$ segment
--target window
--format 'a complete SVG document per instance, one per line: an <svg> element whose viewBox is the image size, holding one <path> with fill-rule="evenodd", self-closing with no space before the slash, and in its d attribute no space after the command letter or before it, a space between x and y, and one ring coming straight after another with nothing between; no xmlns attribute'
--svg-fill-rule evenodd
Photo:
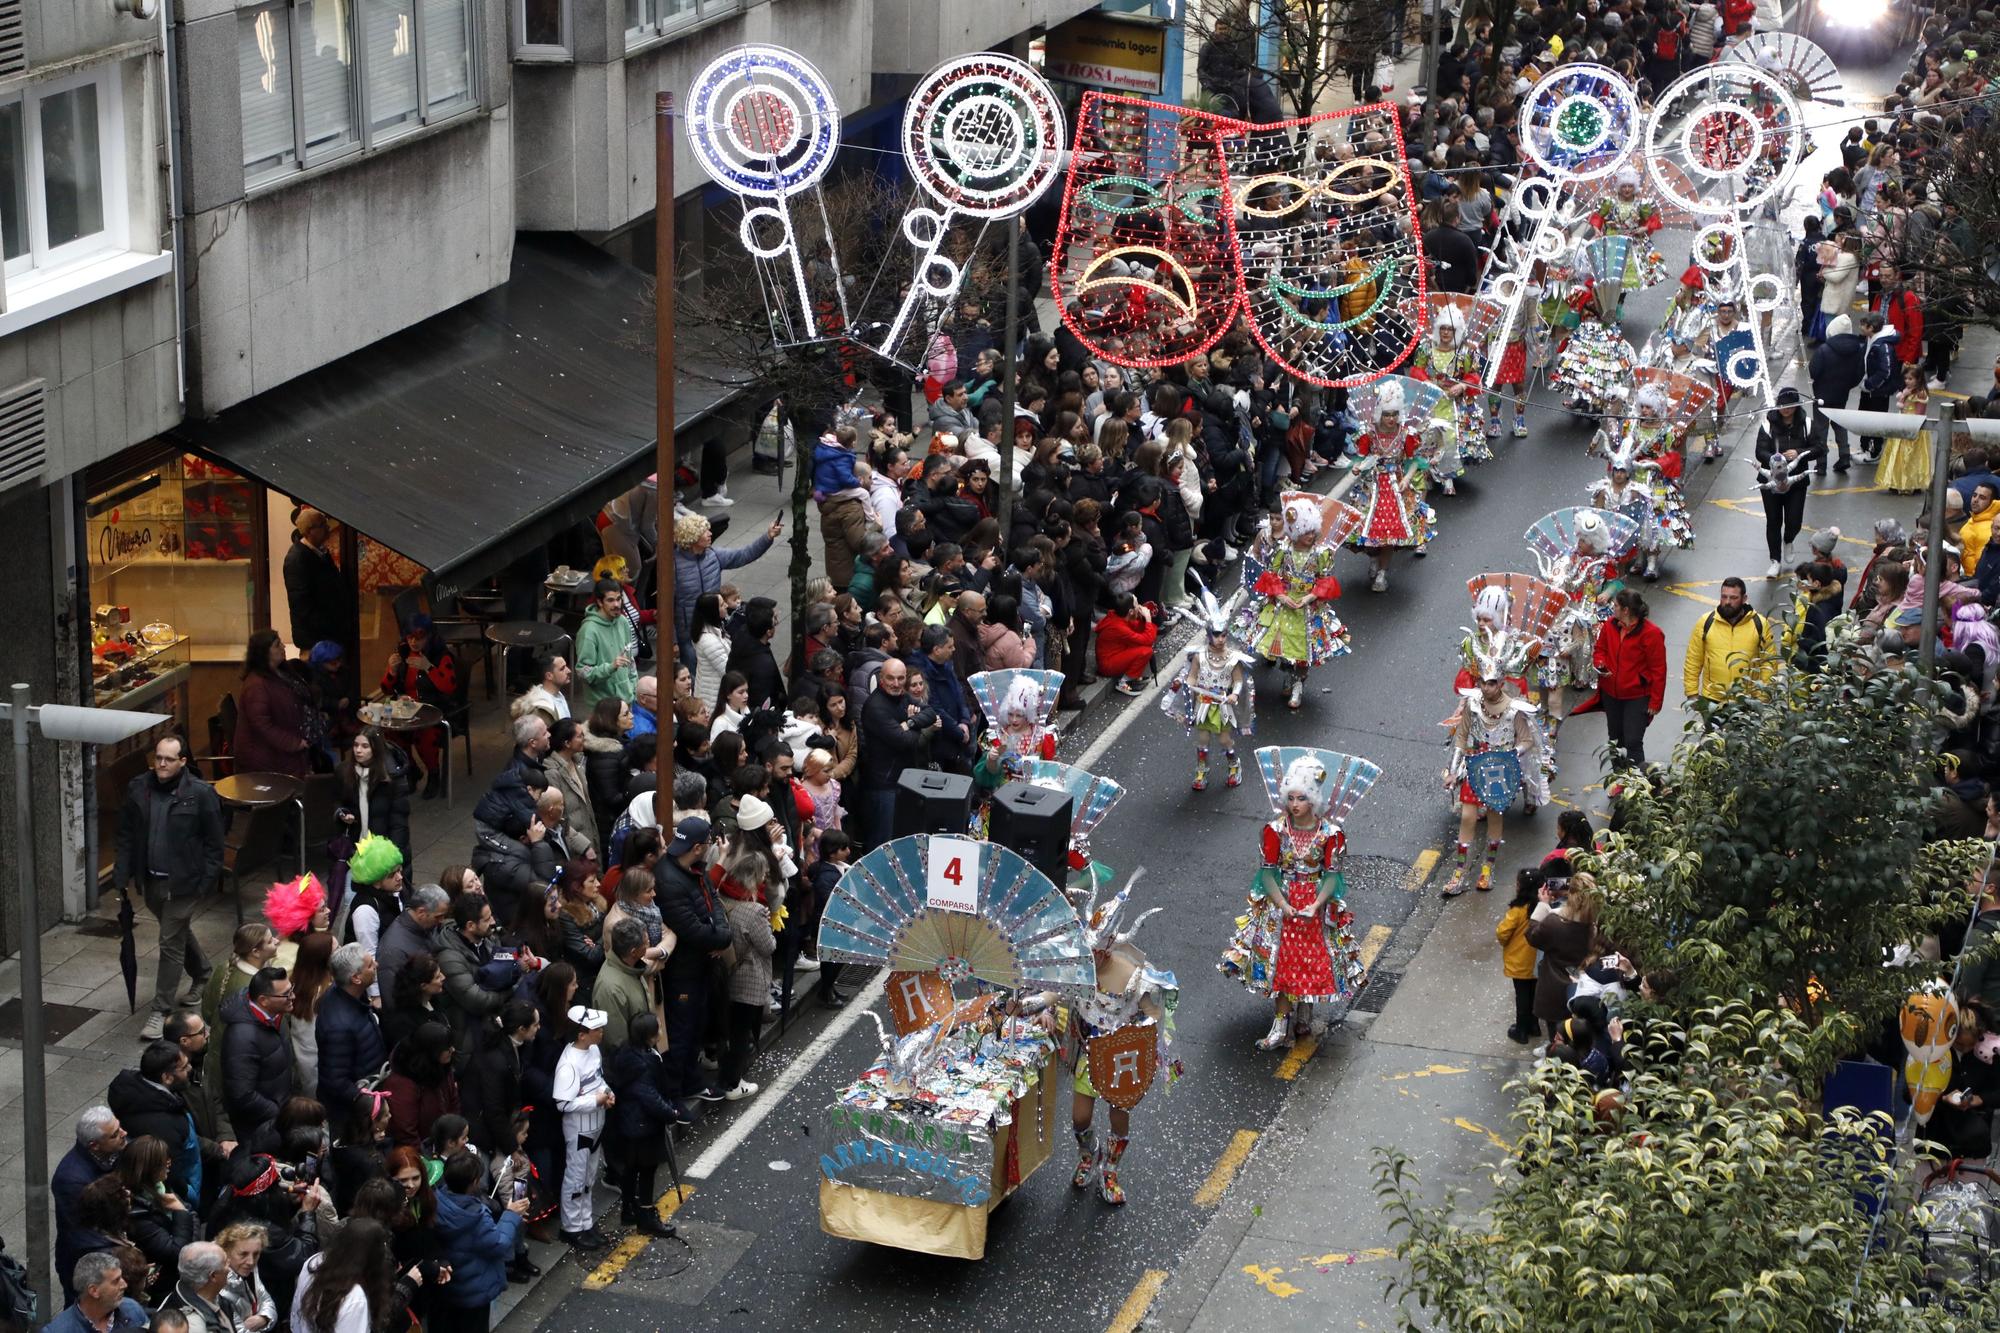
<svg viewBox="0 0 2000 1333"><path fill-rule="evenodd" d="M571 55L570 0L514 0L515 55L539 58L567 58Z"/></svg>
<svg viewBox="0 0 2000 1333"><path fill-rule="evenodd" d="M700 16L734 10L740 7L740 0L626 0L627 47L637 46Z"/></svg>
<svg viewBox="0 0 2000 1333"><path fill-rule="evenodd" d="M288 0L239 15L239 61L246 181L258 184L361 148L379 146L401 132L463 112L477 104L474 0Z"/></svg>
<svg viewBox="0 0 2000 1333"><path fill-rule="evenodd" d="M0 100L0 245L8 278L47 271L125 247L122 108L116 67L108 67L77 77L37 85Z"/></svg>

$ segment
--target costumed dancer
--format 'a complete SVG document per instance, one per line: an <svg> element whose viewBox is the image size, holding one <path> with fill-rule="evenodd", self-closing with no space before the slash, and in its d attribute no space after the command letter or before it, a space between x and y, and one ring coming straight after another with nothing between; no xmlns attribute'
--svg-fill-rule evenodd
<svg viewBox="0 0 2000 1333"><path fill-rule="evenodd" d="M1173 973L1156 969L1131 942L1147 919L1162 909L1155 907L1139 915L1129 930L1119 931L1119 917L1141 872L1137 871L1109 902L1097 906L1095 888L1081 911L1096 970L1096 992L1071 1007L1066 1047L1072 1050L1072 1127L1080 1156L1071 1187L1084 1190L1096 1183L1104 1203L1121 1206L1128 1200L1117 1175L1129 1141L1131 1111L1164 1070L1170 1084L1182 1071L1170 1045L1179 989ZM1109 1138L1100 1137L1093 1124L1098 1099L1107 1101Z"/></svg>
<svg viewBox="0 0 2000 1333"><path fill-rule="evenodd" d="M1203 633L1185 649L1183 666L1171 680L1160 701L1161 710L1180 722L1195 739L1195 769L1192 786L1197 792L1206 788L1211 747L1219 742L1227 765L1225 783L1231 789L1242 783L1237 737L1254 734L1255 698L1251 669L1255 659L1232 643L1228 615L1198 578L1192 609L1184 603L1179 613L1199 623Z"/></svg>
<svg viewBox="0 0 2000 1333"><path fill-rule="evenodd" d="M1699 265L1690 264L1680 277L1680 285L1661 320L1641 351L1640 364L1691 374L1695 363L1709 355L1715 309L1706 289L1706 280Z"/></svg>
<svg viewBox="0 0 2000 1333"><path fill-rule="evenodd" d="M1565 405L1574 413L1592 416L1602 415L1611 404L1623 398L1637 354L1613 322L1596 316L1591 305L1585 305L1579 325L1562 348L1550 377L1551 382L1570 391Z"/></svg>
<svg viewBox="0 0 2000 1333"><path fill-rule="evenodd" d="M1545 635L1537 670L1551 750L1572 693L1580 697L1595 688L1594 646L1600 625L1610 614L1612 599L1620 588L1620 559L1636 545L1641 525L1624 516L1586 507L1556 511L1537 521L1526 534L1543 579L1570 598L1567 607Z"/></svg>
<svg viewBox="0 0 2000 1333"><path fill-rule="evenodd" d="M1512 687L1540 645L1504 627L1494 638L1481 645L1475 635L1468 635L1479 658L1479 683L1460 691L1465 702L1453 727L1453 763L1443 776L1454 792L1459 818L1454 871L1442 894L1452 898L1464 892L1472 837L1482 813L1487 821L1487 839L1475 886L1482 892L1491 889L1494 865L1503 841L1503 816L1516 797L1525 794L1528 815L1549 798L1543 761L1541 732L1532 719L1539 710Z"/></svg>
<svg viewBox="0 0 2000 1333"><path fill-rule="evenodd" d="M1625 515L1639 525L1639 552L1643 554L1642 576L1649 582L1657 580L1664 549L1692 547L1692 528L1677 486L1664 471L1680 458L1676 452L1664 460L1641 457L1635 444L1627 443L1612 448L1607 463L1607 477L1591 485L1592 504L1611 512Z"/></svg>
<svg viewBox="0 0 2000 1333"><path fill-rule="evenodd" d="M1262 747L1256 754L1276 816L1261 833L1261 868L1253 882L1248 913L1240 918L1219 967L1257 994L1271 996L1274 1012L1270 1028L1257 1045L1270 1050L1311 1029L1310 1005L1334 1005L1336 1020L1354 997L1365 974L1352 929L1353 915L1346 905L1344 818L1382 772L1366 760L1333 752L1289 747Z"/></svg>
<svg viewBox="0 0 2000 1333"><path fill-rule="evenodd" d="M1634 411L1632 416L1607 420L1593 436L1589 452L1607 456L1620 445L1636 450L1636 456L1661 462L1680 455L1680 439L1669 416L1671 404L1665 392L1655 385L1647 385L1639 390L1633 401Z"/></svg>
<svg viewBox="0 0 2000 1333"><path fill-rule="evenodd" d="M1238 632L1259 656L1282 667L1290 677L1286 705L1293 710L1301 708L1308 669L1349 652L1348 631L1330 605L1341 593L1333 571L1339 537L1358 525L1359 515L1347 505L1330 506L1318 496L1290 491L1281 498L1282 540L1267 517L1250 557L1244 562L1245 596L1238 612Z"/></svg>
<svg viewBox="0 0 2000 1333"><path fill-rule="evenodd" d="M1466 473L1466 461L1483 462L1493 458L1492 450L1476 430L1480 370L1476 351L1467 340L1464 314L1454 305L1446 305L1436 311L1431 321L1430 335L1406 372L1411 378L1438 386L1455 407L1455 415L1469 423L1463 439L1455 428L1444 432L1432 472L1444 496L1456 495L1456 480Z"/></svg>
<svg viewBox="0 0 2000 1333"><path fill-rule="evenodd" d="M1664 225L1659 210L1639 193L1640 177L1637 168L1626 166L1617 171L1614 194L1601 200L1589 218L1590 225L1605 236L1623 236L1629 239L1623 271L1615 276L1618 282L1618 306L1621 312L1626 293L1653 284L1665 275L1665 258L1652 246L1651 237Z"/></svg>
<svg viewBox="0 0 2000 1333"><path fill-rule="evenodd" d="M1436 529L1436 513L1425 499L1430 467L1436 452L1439 430L1435 418L1429 430L1422 433L1406 424L1405 395L1401 385L1393 380L1384 383L1376 394L1376 419L1371 430L1361 435L1354 446L1359 467L1373 470L1358 483L1367 488L1362 521L1350 540L1372 560L1371 591L1379 593L1388 589L1388 562L1395 549L1414 549L1418 556L1424 555Z"/></svg>
<svg viewBox="0 0 2000 1333"><path fill-rule="evenodd" d="M1497 356L1498 360L1486 398L1488 414L1485 436L1493 440L1501 435L1503 399L1511 398L1514 406L1513 437L1524 438L1529 434L1526 415L1526 384L1531 333L1539 316L1542 292L1540 285L1530 282L1519 302L1503 315L1489 334L1485 355L1489 363Z"/></svg>
<svg viewBox="0 0 2000 1333"><path fill-rule="evenodd" d="M966 682L987 721L987 730L980 743L972 772L977 800L969 829L974 837L986 837L992 794L1007 782L1024 778L1028 759L1053 760L1058 745L1052 718L1065 676L1059 671L1028 668L1005 668L974 673Z"/></svg>
<svg viewBox="0 0 2000 1333"><path fill-rule="evenodd" d="M1709 354L1713 364L1709 367L1716 390L1716 399L1704 431L1703 462L1711 462L1720 457L1719 424L1738 388L1737 380L1732 377L1732 363L1746 384L1752 382L1757 370L1756 345L1751 329L1742 320L1742 307L1735 298L1724 296L1715 300Z"/></svg>

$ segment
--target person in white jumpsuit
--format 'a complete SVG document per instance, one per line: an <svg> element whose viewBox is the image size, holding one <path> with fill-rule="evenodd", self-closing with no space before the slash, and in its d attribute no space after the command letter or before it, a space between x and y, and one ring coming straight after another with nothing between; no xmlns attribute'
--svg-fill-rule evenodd
<svg viewBox="0 0 2000 1333"><path fill-rule="evenodd" d="M609 1241L595 1228L593 1191L601 1160L601 1141L607 1119L606 1110L616 1099L604 1079L599 1048L608 1019L606 1012L577 1005L568 1010L568 1018L579 1027L574 1041L561 1052L554 1075L553 1097L562 1114L566 1154L562 1180L561 1239L573 1246L588 1251L604 1247Z"/></svg>

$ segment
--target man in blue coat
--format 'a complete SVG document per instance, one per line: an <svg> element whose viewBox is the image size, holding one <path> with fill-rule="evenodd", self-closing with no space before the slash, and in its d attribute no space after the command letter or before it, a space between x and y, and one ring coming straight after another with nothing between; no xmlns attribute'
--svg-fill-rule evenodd
<svg viewBox="0 0 2000 1333"><path fill-rule="evenodd" d="M947 625L928 625L921 633L918 665L927 682L929 704L941 719L942 725L933 740L932 757L943 770L968 775L971 768L971 743L973 721L964 686L954 667L955 640Z"/></svg>
<svg viewBox="0 0 2000 1333"><path fill-rule="evenodd" d="M329 965L333 984L320 999L313 1022L318 1053L316 1098L326 1107L331 1123L337 1127L350 1125L362 1080L380 1072L389 1054L374 1011L368 1003L368 990L378 974L375 961L362 944L350 943L334 950Z"/></svg>

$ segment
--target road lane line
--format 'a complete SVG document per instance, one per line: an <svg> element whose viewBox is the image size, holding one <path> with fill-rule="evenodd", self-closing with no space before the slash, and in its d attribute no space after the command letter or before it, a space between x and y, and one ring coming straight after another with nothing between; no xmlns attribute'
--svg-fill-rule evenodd
<svg viewBox="0 0 2000 1333"><path fill-rule="evenodd" d="M1372 967L1393 934L1392 928L1385 924L1377 924L1370 927L1359 948L1359 959L1365 971L1372 971Z"/></svg>
<svg viewBox="0 0 2000 1333"><path fill-rule="evenodd" d="M1425 850L1418 855L1403 883L1403 888L1410 892L1419 892L1424 888L1442 855L1441 849L1431 848Z"/></svg>
<svg viewBox="0 0 2000 1333"><path fill-rule="evenodd" d="M813 1040L807 1048L766 1087L749 1110L734 1120L685 1172L687 1179L701 1180L711 1177L799 1083L810 1075L839 1042L864 1017L884 992L887 972L880 972L850 999L846 1007Z"/></svg>
<svg viewBox="0 0 2000 1333"><path fill-rule="evenodd" d="M664 1219L670 1219L680 1208L689 1196L695 1192L692 1186L682 1184L677 1190L670 1189L659 1197L655 1205L657 1213Z"/></svg>
<svg viewBox="0 0 2000 1333"><path fill-rule="evenodd" d="M1286 1081L1295 1080L1299 1073L1317 1050L1317 1037L1307 1034L1296 1039L1290 1050L1275 1071L1275 1078Z"/></svg>
<svg viewBox="0 0 2000 1333"><path fill-rule="evenodd" d="M1203 1185L1194 1196L1193 1202L1196 1207L1212 1207L1219 1203L1237 1172L1246 1160L1259 1137L1258 1130L1237 1130Z"/></svg>
<svg viewBox="0 0 2000 1333"><path fill-rule="evenodd" d="M1135 1333L1169 1276L1166 1270L1150 1269L1144 1272L1106 1329L1106 1333Z"/></svg>

